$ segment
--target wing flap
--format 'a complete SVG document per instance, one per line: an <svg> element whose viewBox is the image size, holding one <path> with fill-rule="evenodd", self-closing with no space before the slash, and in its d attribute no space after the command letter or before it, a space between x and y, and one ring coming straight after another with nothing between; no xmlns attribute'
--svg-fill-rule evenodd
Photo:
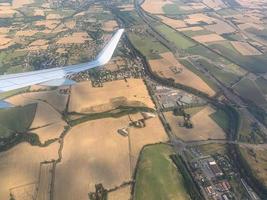
<svg viewBox="0 0 267 200"><path fill-rule="evenodd" d="M13 105L8 102L4 101L0 101L0 109L5 109L9 108L14 107Z"/></svg>
<svg viewBox="0 0 267 200"><path fill-rule="evenodd" d="M56 79L47 81L39 84L40 85L45 86L49 86L53 87L58 86L69 86L75 84L76 84L76 82L72 80L63 78L61 79Z"/></svg>

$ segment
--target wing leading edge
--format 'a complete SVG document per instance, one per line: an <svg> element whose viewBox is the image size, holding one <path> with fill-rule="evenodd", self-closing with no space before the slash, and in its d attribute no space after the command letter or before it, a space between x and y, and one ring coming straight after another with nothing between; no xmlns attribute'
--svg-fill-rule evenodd
<svg viewBox="0 0 267 200"><path fill-rule="evenodd" d="M68 75L69 75L84 71L95 67L102 66L108 63L112 56L115 50L124 31L124 29L119 29L104 48L94 60L90 62L79 64L64 67L60 67L49 69L35 71L15 74L5 75L0 75L0 93L29 86L37 84L40 84L60 79L64 79Z"/></svg>

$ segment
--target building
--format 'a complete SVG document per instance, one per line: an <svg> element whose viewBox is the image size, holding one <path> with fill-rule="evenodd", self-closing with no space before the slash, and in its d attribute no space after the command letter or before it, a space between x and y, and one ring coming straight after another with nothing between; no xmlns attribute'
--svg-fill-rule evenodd
<svg viewBox="0 0 267 200"><path fill-rule="evenodd" d="M128 136L129 132L128 132L127 128L121 128L123 129L118 129L117 131L120 135L124 136Z"/></svg>
<svg viewBox="0 0 267 200"><path fill-rule="evenodd" d="M229 190L231 187L229 183L227 183L229 182L225 180L223 181L222 181L216 184L215 186L218 191L223 192L229 191Z"/></svg>
<svg viewBox="0 0 267 200"><path fill-rule="evenodd" d="M222 176L223 174L223 173L215 161L210 161L209 164L210 168L214 174L214 175L218 177L218 176Z"/></svg>

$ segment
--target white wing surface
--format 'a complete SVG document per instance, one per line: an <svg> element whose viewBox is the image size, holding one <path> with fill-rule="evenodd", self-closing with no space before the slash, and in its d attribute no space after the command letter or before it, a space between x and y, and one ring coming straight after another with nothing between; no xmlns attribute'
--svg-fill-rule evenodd
<svg viewBox="0 0 267 200"><path fill-rule="evenodd" d="M109 62L111 58L124 31L123 29L119 29L108 43L96 58L96 59L90 62L79 64L64 67L60 67L49 69L35 71L15 74L5 75L0 75L0 93L33 85L38 84L49 85L49 83L52 85L57 83L61 83L63 84L67 82L63 79L68 75L69 75L84 71L95 67L102 66Z"/></svg>

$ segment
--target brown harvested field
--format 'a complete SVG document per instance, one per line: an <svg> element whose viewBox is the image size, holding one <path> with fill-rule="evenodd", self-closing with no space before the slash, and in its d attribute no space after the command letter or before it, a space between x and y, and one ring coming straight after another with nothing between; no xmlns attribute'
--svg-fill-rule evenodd
<svg viewBox="0 0 267 200"><path fill-rule="evenodd" d="M3 35L0 35L0 49L4 49L8 48L14 44L14 41L10 38L7 37Z"/></svg>
<svg viewBox="0 0 267 200"><path fill-rule="evenodd" d="M0 18L12 18L14 15L15 14L19 15L19 12L14 9L10 6L0 6Z"/></svg>
<svg viewBox="0 0 267 200"><path fill-rule="evenodd" d="M202 3L194 2L190 2L192 3L188 3L184 6L179 6L180 9L181 7L181 9L186 11L199 10L205 9L207 6Z"/></svg>
<svg viewBox="0 0 267 200"><path fill-rule="evenodd" d="M162 142L164 142L168 140L167 136L160 120L158 117L156 117L145 121L146 127L144 128L131 128L129 132L130 145L131 165L131 171L132 173L134 169L140 153L144 145L148 144L152 144Z"/></svg>
<svg viewBox="0 0 267 200"><path fill-rule="evenodd" d="M38 102L38 104L36 112L35 117L32 123L31 128L36 128L44 126L55 123L58 123L63 121L60 114L55 111L52 107L42 102Z"/></svg>
<svg viewBox="0 0 267 200"><path fill-rule="evenodd" d="M131 196L131 186L125 186L125 187L118 189L115 191L108 193L108 200L130 200Z"/></svg>
<svg viewBox="0 0 267 200"><path fill-rule="evenodd" d="M64 22L65 26L70 29L74 29L74 28L76 24L77 23L73 20L69 20L69 21Z"/></svg>
<svg viewBox="0 0 267 200"><path fill-rule="evenodd" d="M36 30L21 30L16 32L16 36L20 37L24 36L22 37L30 37L36 34L37 33L39 32Z"/></svg>
<svg viewBox="0 0 267 200"><path fill-rule="evenodd" d="M36 85L32 85L32 87L31 85L29 91L33 92L39 90L48 90L49 88L49 86Z"/></svg>
<svg viewBox="0 0 267 200"><path fill-rule="evenodd" d="M0 49L4 49L9 47L14 44L14 42L11 38L6 35L1 35L0 33Z"/></svg>
<svg viewBox="0 0 267 200"><path fill-rule="evenodd" d="M66 123L62 121L63 122L57 122L47 126L36 129L31 131L39 136L39 139L41 143L45 143L47 141L52 139L59 138L61 134L64 130L64 128L67 124Z"/></svg>
<svg viewBox="0 0 267 200"><path fill-rule="evenodd" d="M262 53L254 47L250 45L251 44L245 42L231 41L231 43L238 52L245 56L257 55L261 55Z"/></svg>
<svg viewBox="0 0 267 200"><path fill-rule="evenodd" d="M36 92L29 93L22 95L26 98L34 99L36 100L40 100L46 102L51 105L54 109L59 111L62 112L65 110L68 98L68 95L60 94L58 90L54 90L50 91Z"/></svg>
<svg viewBox="0 0 267 200"><path fill-rule="evenodd" d="M172 19L164 16L160 16L161 20L162 18L163 23L168 24L166 25L173 27L171 28L177 29L187 27L186 23L184 21L176 19Z"/></svg>
<svg viewBox="0 0 267 200"><path fill-rule="evenodd" d="M149 95L146 87L142 79L127 79L127 82L120 80L104 83L104 87L100 88L96 88L92 87L91 82L89 81L82 82L77 84L72 87L69 105L69 112L78 112L82 113L87 112L102 112L110 110L115 108L119 105L138 106L146 106L150 108L154 108L154 105Z"/></svg>
<svg viewBox="0 0 267 200"><path fill-rule="evenodd" d="M0 152L0 175L1 179L0 184L0 199L6 200L9 199L9 189L17 187L13 189L14 193L22 195L26 195L24 189L19 192L15 192L22 188L27 188L27 185L33 183L37 184L38 180L40 162L45 161L49 161L53 159L58 159L58 153L59 143L54 143L46 147L41 148L39 147L34 147L27 143L22 143L9 150L4 152ZM16 199L24 199L20 196L15 196ZM32 193L28 195L33 195Z"/></svg>
<svg viewBox="0 0 267 200"><path fill-rule="evenodd" d="M222 41L226 40L224 38L217 34L209 34L205 35L200 35L192 37L192 39L196 40L197 42L204 43L215 42Z"/></svg>
<svg viewBox="0 0 267 200"><path fill-rule="evenodd" d="M58 48L56 51L57 53L62 54L67 53L66 49L64 48Z"/></svg>
<svg viewBox="0 0 267 200"><path fill-rule="evenodd" d="M128 125L129 121L128 116L118 118L109 118L87 122L74 127L67 135L64 139L64 147L62 153L62 161L58 164L56 169L55 190L54 195L55 199L74 200L72 199L87 200L88 198L88 193L94 191L95 184L102 183L105 188L112 188L120 185L125 181L129 181L131 177L130 170L128 137L124 137L117 133L117 130Z"/></svg>
<svg viewBox="0 0 267 200"><path fill-rule="evenodd" d="M31 4L34 3L34 0L12 0L12 6L15 8L19 8L24 6L25 5Z"/></svg>
<svg viewBox="0 0 267 200"><path fill-rule="evenodd" d="M105 31L109 32L114 31L114 29L118 27L118 25L116 21L114 20L109 20L111 21L107 21L103 23L103 28L101 28Z"/></svg>
<svg viewBox="0 0 267 200"><path fill-rule="evenodd" d="M35 22L35 26L44 26L49 29L54 29L60 22L60 20L43 20L41 21L37 21Z"/></svg>
<svg viewBox="0 0 267 200"><path fill-rule="evenodd" d="M221 20L216 19L215 22L215 24L213 24L205 26L206 29L212 32L214 32L220 35L223 34L232 33L236 31L234 28L225 22Z"/></svg>
<svg viewBox="0 0 267 200"><path fill-rule="evenodd" d="M42 102L46 103L52 107L56 110L62 112L65 110L68 98L68 95L64 94L60 94L58 90L52 90L50 91L30 92L13 96L7 99L7 101L9 101L15 105L23 105L28 104L34 102L42 101ZM40 89L45 89L48 87L42 86L33 86L32 85L31 90L32 91Z"/></svg>
<svg viewBox="0 0 267 200"><path fill-rule="evenodd" d="M40 46L45 45L49 42L48 41L43 39L39 39L37 40L36 40L29 44L29 46Z"/></svg>
<svg viewBox="0 0 267 200"><path fill-rule="evenodd" d="M178 31L199 31L204 30L204 28L200 26L195 26L191 27L187 27L178 29Z"/></svg>
<svg viewBox="0 0 267 200"><path fill-rule="evenodd" d="M89 40L91 40L91 39L87 33L85 32L76 32L71 35L67 36L65 36L59 39L56 43L59 44L82 44Z"/></svg>
<svg viewBox="0 0 267 200"><path fill-rule="evenodd" d="M46 163L48 164L42 163L40 167L39 177L37 190L36 195L36 200L49 200L50 198L51 185L52 179L52 175L53 163Z"/></svg>
<svg viewBox="0 0 267 200"><path fill-rule="evenodd" d="M14 44L14 42L12 40L11 42L4 45L2 45L1 44L0 49L4 49L8 48Z"/></svg>
<svg viewBox="0 0 267 200"><path fill-rule="evenodd" d="M174 132L176 136L185 141L205 140L210 139L225 139L225 134L223 130L217 125L215 121L214 122L210 116L210 115L216 111L209 106L207 106L192 116L191 121L194 127L192 129L188 129L179 126L179 123L183 123L183 117L175 116L174 116L172 112L167 112L164 114L171 127L172 131Z"/></svg>
<svg viewBox="0 0 267 200"><path fill-rule="evenodd" d="M49 45L42 45L38 46L28 46L27 49L29 51L36 51L47 50L48 46Z"/></svg>
<svg viewBox="0 0 267 200"><path fill-rule="evenodd" d="M145 0L143 4L142 3L142 8L146 11L153 14L164 14L164 12L162 8L164 5L169 4L173 4L172 1L166 0Z"/></svg>
<svg viewBox="0 0 267 200"><path fill-rule="evenodd" d="M63 121L60 113L57 112L53 107L48 104L30 97L33 95L31 94L37 95L33 93L27 93L25 94L21 94L11 97L5 100L7 101L14 105L18 106L19 105L24 105L32 103L38 103L36 113L34 119L32 123L31 128L37 128L55 123L58 123Z"/></svg>
<svg viewBox="0 0 267 200"><path fill-rule="evenodd" d="M204 81L195 74L186 68L180 63L175 59L174 55L170 52L167 52L159 55L163 58L161 59L149 60L149 63L153 71L157 73L159 75L166 78L172 78L176 81L175 82L183 84L197 89L208 94L208 95L213 96L215 93ZM180 71L177 74L176 71ZM176 70L173 69L174 66Z"/></svg>
<svg viewBox="0 0 267 200"><path fill-rule="evenodd" d="M35 194L36 188L36 184L34 183L30 184L28 184L24 186L20 186L16 187L10 189L10 193L12 194L14 198L18 199L27 200L32 199L32 195Z"/></svg>
<svg viewBox="0 0 267 200"><path fill-rule="evenodd" d="M254 28L260 30L264 30L264 25L255 23L241 23L243 24L238 24L238 26L241 30L245 30L250 28Z"/></svg>
<svg viewBox="0 0 267 200"><path fill-rule="evenodd" d="M208 24L212 24L215 20L215 19L210 17L205 14L201 13L194 13L196 14L191 14L187 16L187 19L183 20L187 23L193 25L203 22L207 23Z"/></svg>
<svg viewBox="0 0 267 200"><path fill-rule="evenodd" d="M51 33L59 33L65 31L67 31L68 30L66 26L65 27L65 23L64 25L63 23L61 24L51 31ZM76 38L78 36L79 38L79 35L76 35ZM87 35L84 35L84 37L87 37ZM75 37L75 32L74 35Z"/></svg>
<svg viewBox="0 0 267 200"><path fill-rule="evenodd" d="M11 29L10 27L0 27L0 33L1 35L5 35L8 34Z"/></svg>
<svg viewBox="0 0 267 200"><path fill-rule="evenodd" d="M45 13L43 9L35 9L34 12L34 16L45 16Z"/></svg>
<svg viewBox="0 0 267 200"><path fill-rule="evenodd" d="M48 14L46 17L47 20L60 19L62 19L64 17L59 15L59 14Z"/></svg>
<svg viewBox="0 0 267 200"><path fill-rule="evenodd" d="M108 118L91 121L78 125L71 129L64 139L64 145L62 153L62 161L58 164L56 169L55 190L54 197L56 199L73 200L71 199L88 200L88 192L93 192L95 189L95 184L102 183L105 188L110 189L120 185L125 182L131 180L136 161L143 146L147 144L162 142L168 140L163 127L158 117L153 118L146 120L146 128L137 128L129 127L129 137L120 135L117 130L129 126L130 120L128 116L124 116L119 118ZM128 194L127 190L122 192L118 190L119 194L113 194L115 199L120 196L125 198Z"/></svg>
<svg viewBox="0 0 267 200"><path fill-rule="evenodd" d="M13 40L10 38L6 35L0 35L0 45L5 45L11 42Z"/></svg>
<svg viewBox="0 0 267 200"><path fill-rule="evenodd" d="M134 10L134 5L132 4L125 4L117 7L122 11L130 11Z"/></svg>
<svg viewBox="0 0 267 200"><path fill-rule="evenodd" d="M243 14L239 14L233 15L234 19L235 22L239 24L243 23L247 24L248 22L248 24L263 25L264 27L264 21L263 23L262 18L265 17L261 15L259 16L255 13L251 13L248 9L247 12Z"/></svg>

